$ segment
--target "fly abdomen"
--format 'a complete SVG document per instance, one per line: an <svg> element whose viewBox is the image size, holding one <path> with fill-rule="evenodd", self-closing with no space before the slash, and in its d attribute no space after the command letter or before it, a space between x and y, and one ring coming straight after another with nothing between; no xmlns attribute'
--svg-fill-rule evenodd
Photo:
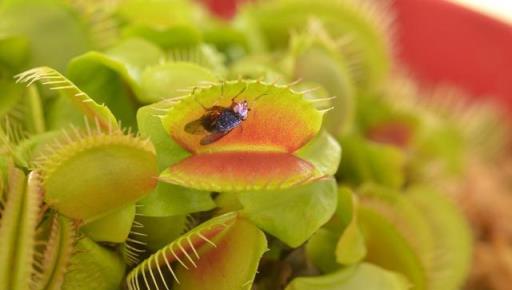
<svg viewBox="0 0 512 290"><path fill-rule="evenodd" d="M239 126L242 121L242 120L238 114L230 110L223 110L220 115L214 124L214 132L227 132Z"/></svg>

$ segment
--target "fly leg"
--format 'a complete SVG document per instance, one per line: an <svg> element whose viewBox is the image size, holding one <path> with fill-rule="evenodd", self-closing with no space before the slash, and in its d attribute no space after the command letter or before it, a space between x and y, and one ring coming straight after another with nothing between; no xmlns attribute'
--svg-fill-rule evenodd
<svg viewBox="0 0 512 290"><path fill-rule="evenodd" d="M233 105L236 102L236 98L243 94L247 89L248 87L248 85L249 84L245 83L245 87L241 89L242 90L238 93L231 99Z"/></svg>

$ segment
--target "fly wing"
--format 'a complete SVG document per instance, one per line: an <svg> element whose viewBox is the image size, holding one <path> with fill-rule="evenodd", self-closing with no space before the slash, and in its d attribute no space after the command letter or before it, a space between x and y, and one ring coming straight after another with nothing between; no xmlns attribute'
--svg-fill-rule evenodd
<svg viewBox="0 0 512 290"><path fill-rule="evenodd" d="M210 134L204 137L200 140L200 144L203 145L207 145L215 142L219 140L227 134L230 132L228 131L226 132L218 132Z"/></svg>
<svg viewBox="0 0 512 290"><path fill-rule="evenodd" d="M200 118L196 120L190 122L185 125L184 129L187 133L192 134L198 135L203 134L207 131L205 129L203 126L202 122L202 118Z"/></svg>

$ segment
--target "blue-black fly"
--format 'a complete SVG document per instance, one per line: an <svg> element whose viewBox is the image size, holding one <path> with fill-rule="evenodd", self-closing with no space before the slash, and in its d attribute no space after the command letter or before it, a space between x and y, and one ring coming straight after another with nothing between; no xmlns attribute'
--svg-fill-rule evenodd
<svg viewBox="0 0 512 290"><path fill-rule="evenodd" d="M184 129L187 133L194 134L203 134L207 133L207 135L200 140L200 145L206 145L217 141L242 124L247 118L250 110L248 102L244 100L240 102L236 101L236 97L243 93L245 89L243 89L237 96L233 97L231 105L226 107L215 105L209 108L202 106L205 110L205 113L198 119L190 122L185 125Z"/></svg>

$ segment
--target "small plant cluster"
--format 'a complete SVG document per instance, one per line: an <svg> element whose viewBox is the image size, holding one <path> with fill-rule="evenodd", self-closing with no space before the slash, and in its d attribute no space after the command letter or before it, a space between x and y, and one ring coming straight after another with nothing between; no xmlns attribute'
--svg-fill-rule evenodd
<svg viewBox="0 0 512 290"><path fill-rule="evenodd" d="M469 271L473 236L465 219L450 197L462 182L468 163L475 158L492 161L502 150L504 137L497 131L484 135L498 121L490 110L462 106L453 92L444 90L427 99L408 78L398 75L392 56L392 20L382 1L324 0L293 0L259 1L243 6L231 21L217 19L196 2L181 0L71 1L8 1L0 3L0 289L11 290L144 290L244 290L353 290L368 289L391 290L460 290Z"/></svg>

